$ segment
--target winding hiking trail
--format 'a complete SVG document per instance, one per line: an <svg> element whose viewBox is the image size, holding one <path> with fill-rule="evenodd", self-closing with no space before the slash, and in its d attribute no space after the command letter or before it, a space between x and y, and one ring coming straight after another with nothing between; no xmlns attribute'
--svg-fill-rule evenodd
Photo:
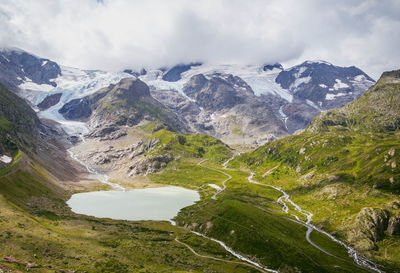
<svg viewBox="0 0 400 273"><path fill-rule="evenodd" d="M361 255L354 249L350 247L327 232L320 229L311 223L313 215L311 212L304 210L298 205L291 200L289 195L283 190L275 186L261 183L253 179L255 173L250 171L250 175L246 179L251 183L266 187L272 188L278 191L282 194L276 201L282 206L283 211L296 219L290 219L290 220L307 227L306 240L312 245L324 253L330 256L337 257L317 245L311 240L310 236L313 230L325 235L335 242L343 246L347 250L348 254L352 257L356 264L360 266L376 272L382 273L377 264L369 260L365 257ZM257 269L263 272L269 272L278 273L278 271L268 268L247 258L236 252L223 242L192 230L192 233L217 243L234 256L244 262L238 262L220 259L215 257L201 255L196 252L188 245L180 241L176 238L175 240L179 243L187 247L191 252L197 256L221 261L246 265ZM85 167L88 172L96 176L100 182L109 185L118 190L126 191L126 189L120 185L109 182L109 177L105 174L97 171L80 160L72 151L68 150L71 157ZM211 197L214 201L227 187L225 183L232 179L232 176L225 172L214 168L202 165L207 159L197 162L197 165L220 173L228 177L222 183L222 188L214 185L217 192ZM302 220L295 214L290 212L290 206L294 208L294 210L306 217L306 221ZM234 155L222 164L223 169L228 169L227 164L236 157ZM279 165L264 173L263 177L272 173Z"/></svg>

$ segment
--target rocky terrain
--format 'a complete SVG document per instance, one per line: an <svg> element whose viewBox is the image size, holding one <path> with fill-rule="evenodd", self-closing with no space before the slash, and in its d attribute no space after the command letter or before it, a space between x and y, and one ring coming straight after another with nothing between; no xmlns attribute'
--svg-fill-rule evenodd
<svg viewBox="0 0 400 273"><path fill-rule="evenodd" d="M261 265L284 272L336 272L339 268L345 272L364 272L353 252L316 229L328 232L368 258L374 269L381 268L387 271L400 269L398 251L400 227L399 170L399 71L385 72L378 82L364 93L361 89L374 81L355 67L342 68L323 62L306 62L298 66L284 70L280 64L240 67L232 65L215 67L205 64L180 65L174 68L121 73L82 70L60 67L61 74L48 79L30 74L21 82L15 82L13 91L26 99L28 103L1 85L0 92L3 99L0 103L0 206L0 224L5 231L0 233L0 243L7 245L0 253L7 258L0 268L67 268L91 272L104 271L132 272L141 267L155 272L155 267L188 270L198 268L220 272L232 272L230 264L214 270L213 264L192 265L185 251L206 253L209 262L216 257L227 259L227 247L246 258L236 261L237 255L228 258L239 266L249 267L248 260L253 261L251 269L257 271ZM199 202L182 210L176 218L176 226L161 222L131 223L92 218L72 213L65 202L73 192L85 190L105 190L117 184L123 189L152 187L166 184L196 189L202 197ZM223 142L234 144L264 144L257 149L232 158L234 151ZM94 251L88 256L82 252L82 239ZM314 116L322 112L304 131L288 136L295 130L304 128ZM154 253L168 252L167 256L159 255L154 262ZM15 204L20 209L17 214L8 204ZM68 256L61 256L61 249L70 251ZM346 103L343 108L328 110ZM26 63L18 58L12 62ZM198 236L190 231L202 232Z"/></svg>

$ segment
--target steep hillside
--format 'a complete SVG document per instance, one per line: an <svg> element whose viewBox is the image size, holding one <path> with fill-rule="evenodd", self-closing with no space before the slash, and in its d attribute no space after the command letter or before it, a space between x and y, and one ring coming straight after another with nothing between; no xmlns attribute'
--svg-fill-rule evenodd
<svg viewBox="0 0 400 273"><path fill-rule="evenodd" d="M29 147L33 148L38 143L40 122L35 113L25 102L25 101L10 91L0 83L0 98L1 96L0 105L0 154L4 154L5 152L12 153L16 148Z"/></svg>
<svg viewBox="0 0 400 273"><path fill-rule="evenodd" d="M21 99L1 85L0 93L1 133L1 152L13 157L10 162L0 162L0 257L0 272L164 272L185 271L240 272L258 272L256 269L232 256L226 256L227 252L219 245L214 242L195 235L187 230L175 227L166 222L132 222L101 219L74 214L65 203L73 192L106 188L93 181L74 181L77 175L82 172L82 165L79 169L68 161L69 155L58 141L65 137L50 129L39 121L34 111ZM146 149L144 143L153 143L152 149L142 151L148 159L162 158L166 151L173 156L176 163L180 160L184 163L199 157L203 157L218 162L229 157L230 150L218 140L210 136L201 136L186 134L179 135L163 130L159 130L155 133L151 134L134 150ZM151 131L154 124L146 124L145 130ZM81 175L80 179L87 179Z"/></svg>
<svg viewBox="0 0 400 273"><path fill-rule="evenodd" d="M257 174L256 178L266 184L282 187L299 204L314 214L313 220L319 226L351 244L357 249L372 257L393 270L400 269L399 256L400 243L398 236L400 205L399 201L400 185L399 153L400 149L399 114L399 70L384 73L376 85L355 101L339 109L328 111L317 117L304 133L284 138L265 145L252 152L242 155L233 162L233 166L241 166L255 170Z"/></svg>

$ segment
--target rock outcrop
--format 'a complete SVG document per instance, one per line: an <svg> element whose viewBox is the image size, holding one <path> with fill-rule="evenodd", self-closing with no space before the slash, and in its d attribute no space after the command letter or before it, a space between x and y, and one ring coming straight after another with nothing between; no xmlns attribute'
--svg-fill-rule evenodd
<svg viewBox="0 0 400 273"><path fill-rule="evenodd" d="M56 93L45 97L45 99L37 105L40 110L45 110L55 105L59 102L62 95L62 93Z"/></svg>
<svg viewBox="0 0 400 273"><path fill-rule="evenodd" d="M389 235L400 235L400 215L399 213L391 217L389 221L387 230Z"/></svg>
<svg viewBox="0 0 400 273"><path fill-rule="evenodd" d="M385 231L387 230L389 221L389 215L388 211L382 209L376 208L363 208L358 214L355 220L353 229L349 232L348 237L349 241L353 243L357 249L364 251L369 250L376 249L375 242L381 241L385 235Z"/></svg>
<svg viewBox="0 0 400 273"><path fill-rule="evenodd" d="M158 171L162 168L165 168L170 161L174 160L174 158L172 154L168 153L165 154L152 156L140 161L137 163L129 167L129 176L140 175L145 175L150 173L154 173Z"/></svg>
<svg viewBox="0 0 400 273"><path fill-rule="evenodd" d="M85 137L90 138L96 138L100 140L100 141L111 140L115 140L119 138L127 135L127 130L123 128L120 128L116 126L108 126L104 127L96 128L89 133L85 135Z"/></svg>

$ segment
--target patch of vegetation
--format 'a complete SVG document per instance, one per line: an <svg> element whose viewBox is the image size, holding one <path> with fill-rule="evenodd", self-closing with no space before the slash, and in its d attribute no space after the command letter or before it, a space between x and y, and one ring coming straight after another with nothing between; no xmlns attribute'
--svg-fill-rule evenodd
<svg viewBox="0 0 400 273"><path fill-rule="evenodd" d="M221 163L230 158L232 153L229 147L227 146L217 138L207 135L193 134L178 134L162 129L149 136L148 138L156 138L160 141L156 148L151 150L148 155L164 154L166 152L172 153L177 157L181 157L181 161L185 158L203 158L214 162Z"/></svg>

